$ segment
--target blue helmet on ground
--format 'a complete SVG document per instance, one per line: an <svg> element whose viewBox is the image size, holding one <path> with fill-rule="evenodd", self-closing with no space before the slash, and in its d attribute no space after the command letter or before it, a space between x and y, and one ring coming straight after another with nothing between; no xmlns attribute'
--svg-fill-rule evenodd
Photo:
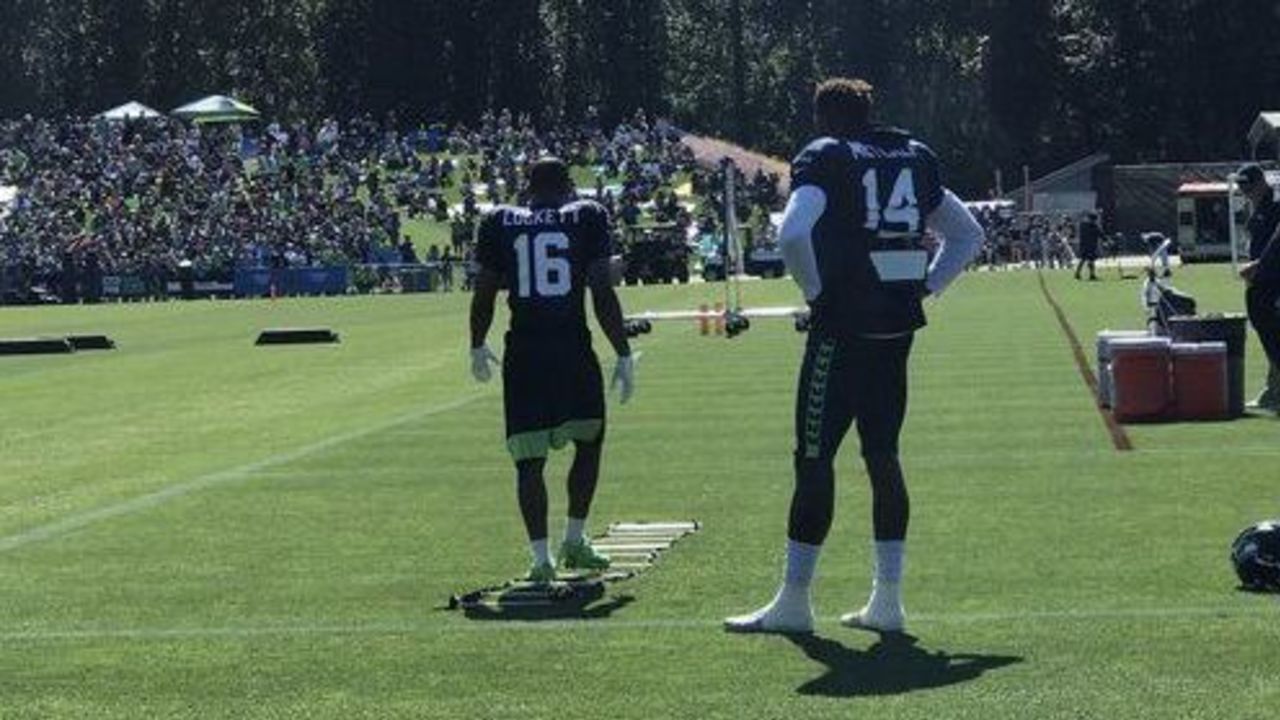
<svg viewBox="0 0 1280 720"><path fill-rule="evenodd" d="M1234 567L1244 589L1257 592L1280 592L1280 519L1259 522L1243 530L1232 544L1231 557Z"/></svg>

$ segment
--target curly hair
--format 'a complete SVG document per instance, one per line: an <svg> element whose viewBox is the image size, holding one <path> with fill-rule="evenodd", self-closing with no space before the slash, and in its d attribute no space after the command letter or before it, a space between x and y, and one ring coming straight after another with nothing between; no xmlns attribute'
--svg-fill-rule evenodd
<svg viewBox="0 0 1280 720"><path fill-rule="evenodd" d="M828 79L819 84L814 95L814 107L815 117L820 125L839 135L852 136L866 129L870 122L874 88L870 83L862 79L837 77Z"/></svg>

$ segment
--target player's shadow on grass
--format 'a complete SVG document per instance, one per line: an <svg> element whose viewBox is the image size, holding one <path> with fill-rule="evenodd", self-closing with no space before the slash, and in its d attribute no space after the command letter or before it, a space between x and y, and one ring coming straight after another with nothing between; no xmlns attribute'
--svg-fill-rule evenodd
<svg viewBox="0 0 1280 720"><path fill-rule="evenodd" d="M629 595L620 595L601 601L594 599L569 599L546 605L531 606L518 604L503 604L500 597L496 603L465 608L464 614L469 620L490 621L506 621L529 622L562 620L596 620L605 619L634 602L635 598Z"/></svg>
<svg viewBox="0 0 1280 720"><path fill-rule="evenodd" d="M813 635L791 636L790 640L804 651L808 657L826 666L827 672L822 676L806 683L797 689L797 694L836 697L881 696L909 693L913 691L947 686L974 680L986 672L1021 662L1022 657L930 651L919 647L917 637L901 633L881 634L879 641L865 651L851 649L838 642Z"/></svg>

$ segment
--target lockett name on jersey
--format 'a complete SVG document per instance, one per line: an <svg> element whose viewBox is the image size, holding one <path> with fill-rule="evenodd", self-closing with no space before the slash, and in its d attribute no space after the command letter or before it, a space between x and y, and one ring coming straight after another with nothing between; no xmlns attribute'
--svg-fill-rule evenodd
<svg viewBox="0 0 1280 720"><path fill-rule="evenodd" d="M580 224L583 208L587 206L583 203L575 203L561 208L534 208L530 209L511 207L500 208L498 212L503 227L553 226L567 223Z"/></svg>
<svg viewBox="0 0 1280 720"><path fill-rule="evenodd" d="M560 206L547 204L530 207L499 206L485 216L479 226L476 256L479 263L502 277L508 293L512 332L554 335L569 333L588 338L584 300L588 271L593 263L610 257L612 249L607 210L591 200L580 200Z"/></svg>

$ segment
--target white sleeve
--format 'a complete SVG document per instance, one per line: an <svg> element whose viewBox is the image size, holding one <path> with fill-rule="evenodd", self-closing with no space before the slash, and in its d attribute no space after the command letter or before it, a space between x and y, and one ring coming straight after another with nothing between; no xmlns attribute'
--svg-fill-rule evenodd
<svg viewBox="0 0 1280 720"><path fill-rule="evenodd" d="M815 186L805 185L795 190L790 196L779 231L778 242L786 266L795 281L800 287L808 301L814 301L822 292L821 279L813 246L812 232L827 207L827 199L823 190Z"/></svg>
<svg viewBox="0 0 1280 720"><path fill-rule="evenodd" d="M940 294L962 273L964 269L979 253L985 241L985 232L974 216L950 190L945 190L942 204L927 217L927 227L942 237L942 247L929 270L926 282L927 287L931 294Z"/></svg>

